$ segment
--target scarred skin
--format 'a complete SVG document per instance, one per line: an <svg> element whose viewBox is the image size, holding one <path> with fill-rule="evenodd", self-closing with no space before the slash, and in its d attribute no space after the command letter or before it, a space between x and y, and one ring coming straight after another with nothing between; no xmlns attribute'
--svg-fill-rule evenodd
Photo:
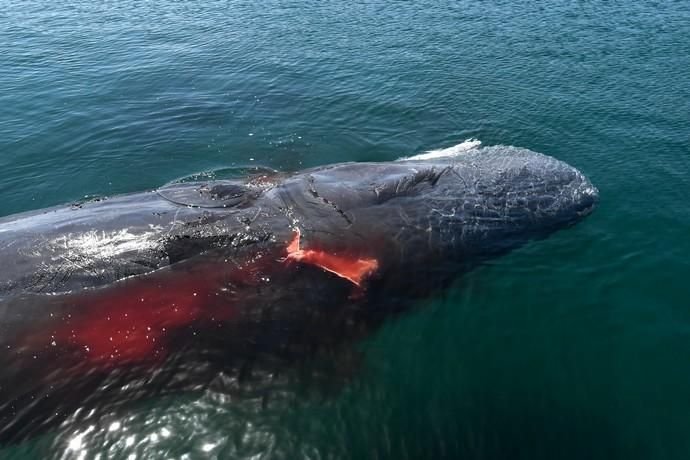
<svg viewBox="0 0 690 460"><path fill-rule="evenodd" d="M14 441L53 427L79 407L108 404L189 388L204 388L220 374L239 374L268 363L289 363L341 348L367 334L389 315L407 308L414 299L428 294L478 263L574 223L592 211L597 200L597 191L579 171L550 157L523 149L502 146L469 149L460 155L379 163L344 163L292 173L255 176L246 180L180 184L153 191L0 218L0 317L0 440Z"/></svg>

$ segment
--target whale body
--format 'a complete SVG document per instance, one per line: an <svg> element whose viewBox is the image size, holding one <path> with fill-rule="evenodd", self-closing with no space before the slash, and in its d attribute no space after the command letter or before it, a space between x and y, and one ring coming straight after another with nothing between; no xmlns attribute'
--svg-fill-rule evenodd
<svg viewBox="0 0 690 460"><path fill-rule="evenodd" d="M597 189L576 169L549 156L520 148L471 144L460 150L433 152L392 162L335 164L296 172L256 174L241 180L223 180L174 184L157 190L28 212L0 219L0 442L12 442L54 427L80 407L102 405L105 394L109 395L108 404L190 388L202 389L221 374L242 376L267 363L290 363L330 353L360 339L393 314L406 310L415 299L426 296L484 261L577 222L593 211L598 199Z"/></svg>

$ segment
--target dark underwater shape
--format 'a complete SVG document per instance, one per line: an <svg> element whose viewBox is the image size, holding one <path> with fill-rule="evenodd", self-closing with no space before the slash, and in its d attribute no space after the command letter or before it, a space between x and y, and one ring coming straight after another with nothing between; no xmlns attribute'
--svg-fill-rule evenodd
<svg viewBox="0 0 690 460"><path fill-rule="evenodd" d="M503 146L483 147L468 142L463 148L433 152L389 163L343 163L287 174L261 175L244 180L178 184L158 190L0 218L0 317L0 439L9 443L49 429L79 408L121 404L130 400L181 390L207 387L220 374L239 373L271 363L294 363L343 348L365 335L391 314L405 310L415 298L426 295L482 261L579 221L594 209L598 192L579 171L553 158L524 149Z"/></svg>

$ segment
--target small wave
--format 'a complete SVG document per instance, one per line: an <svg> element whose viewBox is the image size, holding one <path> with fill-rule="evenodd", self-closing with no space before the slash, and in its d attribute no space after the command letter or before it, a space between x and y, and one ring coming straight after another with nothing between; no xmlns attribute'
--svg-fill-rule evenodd
<svg viewBox="0 0 690 460"><path fill-rule="evenodd" d="M424 160L457 156L471 149L477 148L481 145L481 141L474 139L467 139L461 143L447 148L431 150L424 153L415 155L410 157L405 157L398 159L398 161L415 160Z"/></svg>

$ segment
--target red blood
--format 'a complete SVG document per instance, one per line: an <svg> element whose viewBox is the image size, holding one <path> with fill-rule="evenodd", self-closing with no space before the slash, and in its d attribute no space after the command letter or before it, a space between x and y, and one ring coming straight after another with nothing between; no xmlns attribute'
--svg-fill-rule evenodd
<svg viewBox="0 0 690 460"><path fill-rule="evenodd" d="M207 292L200 293L187 283L175 286L151 286L141 285L113 293L97 298L88 307L93 312L86 317L82 317L71 326L71 341L83 345L89 357L95 360L127 361L151 358L155 354L163 351L161 339L167 330L190 323L198 318L202 308L203 297L207 296Z"/></svg>
<svg viewBox="0 0 690 460"><path fill-rule="evenodd" d="M226 266L209 265L205 267L196 267L193 271L173 270L169 269L139 278L121 281L107 288L90 293L74 295L72 301L78 308L69 321L56 332L54 341L67 342L85 351L90 362L105 364L116 364L122 362L153 360L163 357L167 351L166 337L175 329L190 325L196 321L206 319L223 321L231 319L235 312L232 303L222 290L229 281L248 282L252 279L248 271L234 267L234 271L228 272Z"/></svg>

